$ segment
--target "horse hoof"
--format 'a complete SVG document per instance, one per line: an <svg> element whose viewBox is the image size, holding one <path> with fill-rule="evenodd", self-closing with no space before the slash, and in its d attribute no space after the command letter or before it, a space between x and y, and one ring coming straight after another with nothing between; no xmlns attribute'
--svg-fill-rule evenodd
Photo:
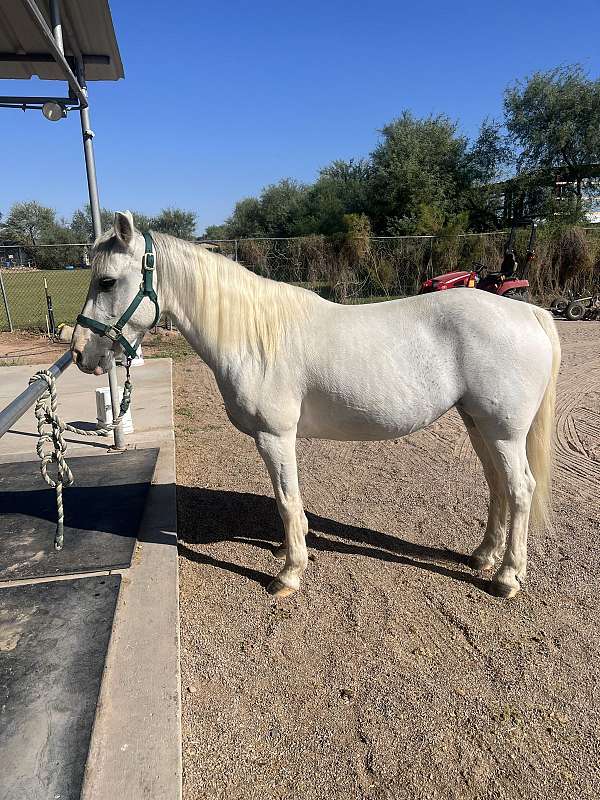
<svg viewBox="0 0 600 800"><path fill-rule="evenodd" d="M278 559L285 559L286 555L286 547L283 545L274 550L273 553L274 557Z"/></svg>
<svg viewBox="0 0 600 800"><path fill-rule="evenodd" d="M492 581L490 584L490 591L494 596L506 599L512 598L518 594L520 587L504 583L501 583Z"/></svg>
<svg viewBox="0 0 600 800"><path fill-rule="evenodd" d="M473 570L478 571L489 571L494 569L495 563L493 560L488 557L477 555L471 555L469 559L469 565Z"/></svg>
<svg viewBox="0 0 600 800"><path fill-rule="evenodd" d="M267 588L267 592L271 595L276 598L284 598L296 592L297 590L282 583L279 579L275 578L268 584Z"/></svg>

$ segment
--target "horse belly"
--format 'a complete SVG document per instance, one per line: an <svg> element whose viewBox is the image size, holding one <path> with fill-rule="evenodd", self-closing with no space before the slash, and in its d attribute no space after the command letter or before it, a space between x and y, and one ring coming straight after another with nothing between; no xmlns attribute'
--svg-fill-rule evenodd
<svg viewBox="0 0 600 800"><path fill-rule="evenodd" d="M410 401L400 395L395 397L365 394L359 399L331 393L313 392L303 400L297 432L299 438L318 438L349 441L372 441L398 438L425 427L443 415L455 402L423 396L417 401Z"/></svg>

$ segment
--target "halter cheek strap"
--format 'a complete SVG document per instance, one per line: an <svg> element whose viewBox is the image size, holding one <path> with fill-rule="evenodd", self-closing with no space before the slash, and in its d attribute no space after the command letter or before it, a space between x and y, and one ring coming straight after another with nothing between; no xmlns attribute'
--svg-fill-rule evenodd
<svg viewBox="0 0 600 800"><path fill-rule="evenodd" d="M119 344L130 359L136 358L136 350L123 334L122 330L124 326L131 318L144 298L149 298L155 305L155 317L150 327L154 327L158 322L160 315L160 310L156 293L153 287L153 277L155 265L155 256L153 250L153 241L149 232L144 232L145 250L142 260L142 280L139 290L122 315L114 325L106 324L80 314L77 318L77 324L88 328L100 336L105 336L114 342Z"/></svg>

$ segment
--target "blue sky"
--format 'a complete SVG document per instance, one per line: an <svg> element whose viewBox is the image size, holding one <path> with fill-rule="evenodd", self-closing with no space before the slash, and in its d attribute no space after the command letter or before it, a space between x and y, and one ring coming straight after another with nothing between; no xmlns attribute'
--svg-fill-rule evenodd
<svg viewBox="0 0 600 800"><path fill-rule="evenodd" d="M581 0L574 6L553 0L518 2L403 2L342 0L289 2L143 2L139 0L112 0L111 7L126 75L124 82L89 84L101 203L115 209L131 208L150 214L172 204L197 211L200 233L207 224L222 222L236 202L284 176L312 182L320 168L334 159L367 156L377 142L377 130L407 107L417 115L443 112L458 120L464 133L474 136L484 116L500 118L503 88L516 78L563 63L580 62L594 77L600 73L600 4L595 0ZM68 216L87 200L78 114L55 124L45 121L39 113L0 109L0 210L5 212L15 200L36 199ZM53 91L53 83L0 81L0 94L45 94Z"/></svg>

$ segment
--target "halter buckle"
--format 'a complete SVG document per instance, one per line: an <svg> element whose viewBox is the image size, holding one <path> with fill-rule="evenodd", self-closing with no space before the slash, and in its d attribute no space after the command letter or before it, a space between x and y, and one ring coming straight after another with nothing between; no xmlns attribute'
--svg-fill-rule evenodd
<svg viewBox="0 0 600 800"><path fill-rule="evenodd" d="M122 335L122 331L113 325L110 325L104 335L112 341L117 343Z"/></svg>
<svg viewBox="0 0 600 800"><path fill-rule="evenodd" d="M142 261L142 269L150 271L154 270L155 261L155 257L153 252L145 252ZM151 261L151 263L148 262Z"/></svg>

